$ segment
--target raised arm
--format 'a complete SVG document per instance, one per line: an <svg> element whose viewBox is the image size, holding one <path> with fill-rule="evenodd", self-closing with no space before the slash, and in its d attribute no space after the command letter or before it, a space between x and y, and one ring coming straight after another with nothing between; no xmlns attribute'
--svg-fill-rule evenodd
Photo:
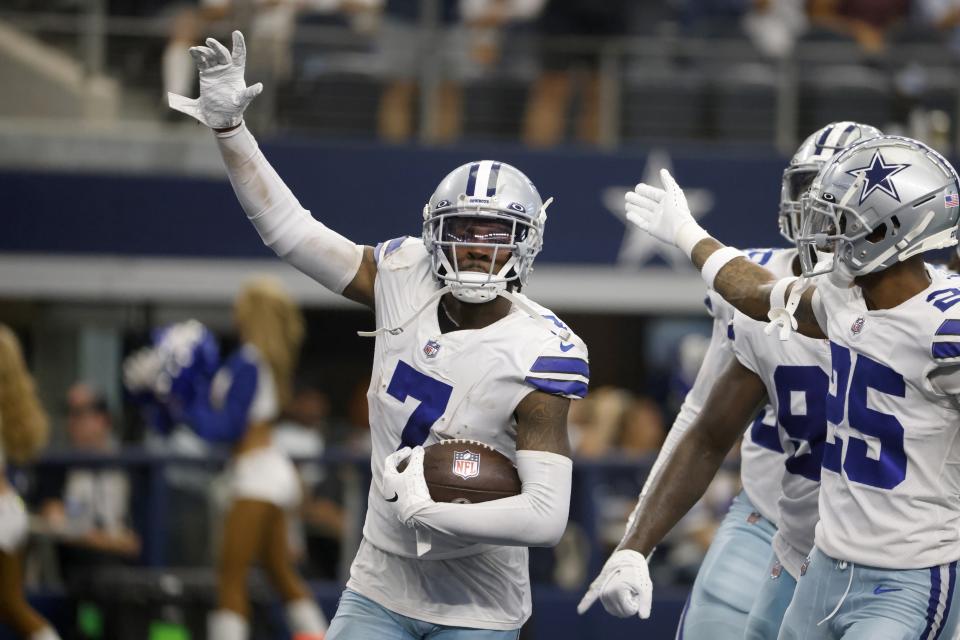
<svg viewBox="0 0 960 640"><path fill-rule="evenodd" d="M200 77L200 96L195 100L169 93L170 106L193 117L215 130L217 140L231 183L244 210L265 243L283 259L330 290L373 308L376 267L372 248L355 244L314 219L303 207L267 161L253 137L243 123L243 111L262 89L260 82L247 88L244 78L246 51L242 33L234 31L232 52L216 40L208 37L205 46L191 48L190 52L197 64Z"/></svg>
<svg viewBox="0 0 960 640"><path fill-rule="evenodd" d="M385 498L397 495L396 509L401 520L411 525L481 543L514 546L554 546L565 531L568 516L572 479L572 469L566 423L570 400L538 391L532 391L517 405L517 469L522 485L521 493L515 496L469 505L432 502L422 476L423 449L419 447L413 450L404 449L388 457L385 463L383 482ZM409 456L410 461L402 473L395 470L398 463Z"/></svg>
<svg viewBox="0 0 960 640"><path fill-rule="evenodd" d="M796 284L784 282L778 287L777 281L771 273L747 259L735 248L727 247L710 236L692 217L683 192L669 173L662 169L661 176L665 189L639 183L634 191L626 194L627 220L662 242L676 246L689 257L708 285L739 310L755 320L766 321L771 307L771 297L775 298L776 306L782 308ZM826 338L814 314L814 301L815 287L804 290L793 315L797 322L797 330L810 337Z"/></svg>
<svg viewBox="0 0 960 640"><path fill-rule="evenodd" d="M647 571L646 558L657 544L704 494L724 459L766 398L766 390L761 379L734 358L716 381L704 407L649 486L621 544L605 565L600 575L592 584L577 610L583 614L599 597L607 611L619 617L638 615L642 618L649 617L652 598L652 584Z"/></svg>

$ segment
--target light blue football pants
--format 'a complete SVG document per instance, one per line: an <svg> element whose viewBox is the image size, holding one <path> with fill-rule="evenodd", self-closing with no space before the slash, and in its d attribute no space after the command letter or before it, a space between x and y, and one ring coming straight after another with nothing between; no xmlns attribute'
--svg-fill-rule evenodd
<svg viewBox="0 0 960 640"><path fill-rule="evenodd" d="M746 624L745 640L771 640L777 637L782 622L786 611L793 597L797 582L780 564L775 554L771 554L771 558L768 562L767 576L757 594Z"/></svg>
<svg viewBox="0 0 960 640"><path fill-rule="evenodd" d="M814 548L806 572L799 580L793 599L786 612L778 639L786 640L951 640L956 633L958 609L956 583L957 562L916 570L890 570L838 561Z"/></svg>
<svg viewBox="0 0 960 640"><path fill-rule="evenodd" d="M414 619L391 611L360 594L346 588L341 596L336 613L325 636L326 640L517 640L520 629L506 631L478 629L440 625Z"/></svg>
<svg viewBox="0 0 960 640"><path fill-rule="evenodd" d="M688 602L682 614L676 636L677 640L743 640L748 615L756 595L768 573L768 560L772 552L771 543L776 527L757 512L745 493L741 492L735 499L716 534L698 573Z"/></svg>

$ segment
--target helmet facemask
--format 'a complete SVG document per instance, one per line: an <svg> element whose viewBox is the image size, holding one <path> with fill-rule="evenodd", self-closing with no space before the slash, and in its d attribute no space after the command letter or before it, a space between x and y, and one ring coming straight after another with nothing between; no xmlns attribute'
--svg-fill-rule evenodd
<svg viewBox="0 0 960 640"><path fill-rule="evenodd" d="M521 288L532 269L532 264L542 245L541 230L530 220L510 215L501 211L484 209L464 210L457 207L450 207L445 211L441 209L429 216L424 223L424 242L430 254L433 273L445 285L451 287L454 298L469 303L480 303L492 300L503 290Z"/></svg>
<svg viewBox="0 0 960 640"><path fill-rule="evenodd" d="M817 174L822 164L811 163L803 165L791 165L783 173L779 215L778 219L781 236L794 243L801 227L801 199L809 188Z"/></svg>

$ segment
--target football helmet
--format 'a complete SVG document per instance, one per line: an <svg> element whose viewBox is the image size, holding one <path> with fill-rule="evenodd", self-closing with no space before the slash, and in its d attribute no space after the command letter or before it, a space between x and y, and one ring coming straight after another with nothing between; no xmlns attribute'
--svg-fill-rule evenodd
<svg viewBox="0 0 960 640"><path fill-rule="evenodd" d="M423 241L431 257L433 273L443 285L449 286L453 295L462 302L479 303L491 300L503 291L524 286L532 269L533 262L542 247L547 207L553 199L543 202L535 186L521 171L508 164L490 160L484 160L464 164L453 171L442 180L423 210ZM458 248L476 248L478 253L468 262L462 256L470 254L458 253Z"/></svg>
<svg viewBox="0 0 960 640"><path fill-rule="evenodd" d="M941 155L921 142L900 136L881 136L852 145L834 157L819 173L802 199L801 228L796 238L803 274L809 277L829 272L835 284L849 287L856 276L880 271L910 257L931 250L957 244L957 224L960 217L960 185L956 171ZM817 249L828 252L817 255Z"/></svg>
<svg viewBox="0 0 960 640"><path fill-rule="evenodd" d="M841 150L860 141L881 136L882 132L873 126L847 121L830 123L810 135L800 146L790 161L782 176L779 215L778 221L781 235L792 243L799 229L801 198L821 168Z"/></svg>

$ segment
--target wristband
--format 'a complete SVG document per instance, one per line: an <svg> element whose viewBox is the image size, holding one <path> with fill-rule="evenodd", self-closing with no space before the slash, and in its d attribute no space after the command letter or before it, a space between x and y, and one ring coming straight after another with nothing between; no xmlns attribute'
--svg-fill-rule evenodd
<svg viewBox="0 0 960 640"><path fill-rule="evenodd" d="M710 254L701 269L701 276L709 288L714 289L714 281L719 272L726 264L735 259L741 257L745 257L743 253L734 247L724 247Z"/></svg>
<svg viewBox="0 0 960 640"><path fill-rule="evenodd" d="M697 243L710 236L704 229L693 220L689 220L680 227L675 236L675 244L688 258L692 257L693 250Z"/></svg>

